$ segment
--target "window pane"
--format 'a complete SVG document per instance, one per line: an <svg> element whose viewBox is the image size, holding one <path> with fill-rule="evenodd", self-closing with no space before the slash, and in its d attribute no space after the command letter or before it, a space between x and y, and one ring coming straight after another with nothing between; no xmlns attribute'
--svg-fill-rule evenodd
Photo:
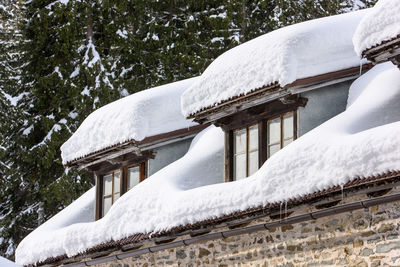
<svg viewBox="0 0 400 267"><path fill-rule="evenodd" d="M132 188L133 186L137 185L140 181L140 169L138 165L137 167L133 167L128 169L128 190Z"/></svg>
<svg viewBox="0 0 400 267"><path fill-rule="evenodd" d="M116 200L120 197L120 193L116 193L115 195L114 193L114 198L113 202L114 204Z"/></svg>
<svg viewBox="0 0 400 267"><path fill-rule="evenodd" d="M120 192L120 172L115 172L114 175L114 193L116 193Z"/></svg>
<svg viewBox="0 0 400 267"><path fill-rule="evenodd" d="M268 122L268 144L279 143L280 141L280 118L278 118L274 120Z"/></svg>
<svg viewBox="0 0 400 267"><path fill-rule="evenodd" d="M294 139L287 139L289 140L284 140L283 145L284 147L291 143L293 140Z"/></svg>
<svg viewBox="0 0 400 267"><path fill-rule="evenodd" d="M272 145L268 147L268 157L270 157L274 154L280 150L280 144L274 144L276 145Z"/></svg>
<svg viewBox="0 0 400 267"><path fill-rule="evenodd" d="M247 148L247 140L246 127L245 129L239 130L234 132L235 137L234 148L234 153L236 153L245 152Z"/></svg>
<svg viewBox="0 0 400 267"><path fill-rule="evenodd" d="M249 153L249 175L251 175L257 171L258 169L258 150L254 151Z"/></svg>
<svg viewBox="0 0 400 267"><path fill-rule="evenodd" d="M104 191L103 195L111 195L112 193L112 174L110 174L105 176L104 175L103 182L104 180L103 185L103 193Z"/></svg>
<svg viewBox="0 0 400 267"><path fill-rule="evenodd" d="M105 215L109 210L112 204L112 200L111 197L107 197L103 199L103 215Z"/></svg>
<svg viewBox="0 0 400 267"><path fill-rule="evenodd" d="M235 180L238 180L246 177L246 154L245 153L241 154L235 155L234 160L234 176Z"/></svg>
<svg viewBox="0 0 400 267"><path fill-rule="evenodd" d="M284 128L283 127L284 133L284 139L286 139L292 137L293 137L294 133L294 123L293 114L289 114L291 115L288 115L283 118Z"/></svg>
<svg viewBox="0 0 400 267"><path fill-rule="evenodd" d="M254 125L254 126L249 127L249 150L253 150L258 149L258 125Z"/></svg>

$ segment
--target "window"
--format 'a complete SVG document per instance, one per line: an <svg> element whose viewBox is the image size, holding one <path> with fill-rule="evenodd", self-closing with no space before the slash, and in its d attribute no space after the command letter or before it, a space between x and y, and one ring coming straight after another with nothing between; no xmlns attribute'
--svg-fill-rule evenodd
<svg viewBox="0 0 400 267"><path fill-rule="evenodd" d="M107 172L103 175L97 176L97 186L96 215L96 219L99 219L105 215L110 209L112 205L116 202L119 197L132 188L136 185L144 180L146 176L145 168L147 163L142 162L131 165L125 166L121 164L114 167L119 168L112 171Z"/></svg>
<svg viewBox="0 0 400 267"><path fill-rule="evenodd" d="M145 179L144 174L145 164L143 163L139 164L138 164L127 167L127 191L129 190L139 183Z"/></svg>
<svg viewBox="0 0 400 267"><path fill-rule="evenodd" d="M121 193L121 172L118 170L103 176L102 181L103 179L103 188L102 193L103 191L102 200L102 215L104 216L109 210L114 202L120 197Z"/></svg>
<svg viewBox="0 0 400 267"><path fill-rule="evenodd" d="M259 161L258 154L259 154L258 147L258 125L251 126L234 131L234 153L233 157L234 163L234 176L235 180L242 179L254 173L258 168Z"/></svg>
<svg viewBox="0 0 400 267"><path fill-rule="evenodd" d="M233 127L227 131L227 157L226 180L239 180L247 177L255 173L266 160L281 149L291 143L297 136L297 113L294 111L284 113L268 118L263 117L256 120L252 120L250 125L238 127Z"/></svg>
<svg viewBox="0 0 400 267"><path fill-rule="evenodd" d="M294 128L294 116L293 111L284 115L282 115L272 120L268 120L267 127L268 138L267 145L268 146L267 151L267 158L268 158L293 141L295 136Z"/></svg>

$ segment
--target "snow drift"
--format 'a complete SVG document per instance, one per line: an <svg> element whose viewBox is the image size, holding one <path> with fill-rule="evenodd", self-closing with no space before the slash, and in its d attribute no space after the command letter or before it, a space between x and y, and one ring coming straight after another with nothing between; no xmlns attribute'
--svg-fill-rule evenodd
<svg viewBox="0 0 400 267"><path fill-rule="evenodd" d="M53 252L52 243L44 243L41 241L52 240L62 237L58 234L62 228L63 229L70 227L72 225L78 225L82 223L89 223L94 221L95 203L95 187L93 187L72 203L67 207L29 234L19 245L21 248L25 246L23 242L29 242L29 252L25 251L21 254L25 257L26 253L37 253L41 255L54 255ZM29 262L20 262L21 265L27 265ZM29 263L35 263L38 261L33 261ZM59 246L63 244L56 244Z"/></svg>
<svg viewBox="0 0 400 267"><path fill-rule="evenodd" d="M234 182L200 186L215 181L218 162L214 157L223 157L223 132L218 128L210 127L199 134L195 139L188 153L181 159L161 170L122 196L112 207L105 217L97 222L75 224L61 229L50 229L46 234L40 235L34 232L22 241L16 251L17 263L22 264L29 264L66 253L71 256L104 242L123 238L136 233L149 233L168 229L172 227L196 222L271 203L282 202L334 186L343 184L353 179L399 170L400 154L400 71L390 63L376 66L351 85L346 111L331 119L298 139L275 154L252 177Z"/></svg>
<svg viewBox="0 0 400 267"><path fill-rule="evenodd" d="M381 44L382 42L390 40L400 35L400 0L379 0L375 6L365 15L358 26L354 35L353 41L355 50L358 55L361 56L363 51L377 45Z"/></svg>
<svg viewBox="0 0 400 267"><path fill-rule="evenodd" d="M159 211L178 204L173 201L179 201L180 198L173 200L173 194L183 192L191 192L191 189L209 184L223 182L224 135L221 129L212 126L199 133L193 140L189 150L185 156L154 174L119 198L107 214L100 220L93 222L94 202L95 192L94 187L69 206L30 234L19 244L16 254L19 263L26 264L42 261L52 256L67 254L72 256L106 240L116 240L130 235L131 231L150 232L156 227L155 220ZM91 220L78 220L86 208L90 207ZM173 202L165 201L168 199Z"/></svg>
<svg viewBox="0 0 400 267"><path fill-rule="evenodd" d="M299 79L327 73L360 65L360 59L354 51L352 40L353 35L358 24L367 11L363 10L345 14L308 21L279 29L261 36L236 47L226 52L213 61L197 81L187 90L182 94L182 108L184 115L188 116L206 108L210 107L239 95L244 95L262 87L278 82L282 87Z"/></svg>
<svg viewBox="0 0 400 267"><path fill-rule="evenodd" d="M181 129L196 125L196 124L185 119L180 110L180 97L184 90L188 88L198 78L192 78L181 81L145 90L123 98L107 105L95 111L86 118L77 130L61 147L61 154L64 164L81 157L108 147L134 140L139 141L145 138L159 134Z"/></svg>

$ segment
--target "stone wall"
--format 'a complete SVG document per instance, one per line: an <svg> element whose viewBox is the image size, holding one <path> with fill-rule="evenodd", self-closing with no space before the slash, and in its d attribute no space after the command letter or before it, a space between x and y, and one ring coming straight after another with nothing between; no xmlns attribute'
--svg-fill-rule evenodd
<svg viewBox="0 0 400 267"><path fill-rule="evenodd" d="M386 204L372 207L368 209L344 213L316 220L277 228L272 231L265 231L195 244L185 247L176 248L117 261L96 265L100 267L163 266L277 266L285 267L300 266L400 266L400 202ZM310 207L302 206L293 215L299 214L311 211ZM266 218L252 223L257 224L271 220Z"/></svg>

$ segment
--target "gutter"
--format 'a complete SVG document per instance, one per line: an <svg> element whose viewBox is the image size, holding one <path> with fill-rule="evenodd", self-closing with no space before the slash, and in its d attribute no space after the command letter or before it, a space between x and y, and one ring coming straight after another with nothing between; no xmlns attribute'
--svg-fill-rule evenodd
<svg viewBox="0 0 400 267"><path fill-rule="evenodd" d="M67 264L62 266L75 267L91 266L93 265L116 260L121 260L126 258L173 248L184 246L188 246L195 243L226 238L239 235L252 233L257 231L268 230L281 226L314 220L332 215L363 209L382 204L392 203L390 202L400 201L400 193L368 199L332 207L312 212L286 218L267 223L236 229L217 232L194 237L182 240L135 250L122 252L114 255L88 260L83 262Z"/></svg>

